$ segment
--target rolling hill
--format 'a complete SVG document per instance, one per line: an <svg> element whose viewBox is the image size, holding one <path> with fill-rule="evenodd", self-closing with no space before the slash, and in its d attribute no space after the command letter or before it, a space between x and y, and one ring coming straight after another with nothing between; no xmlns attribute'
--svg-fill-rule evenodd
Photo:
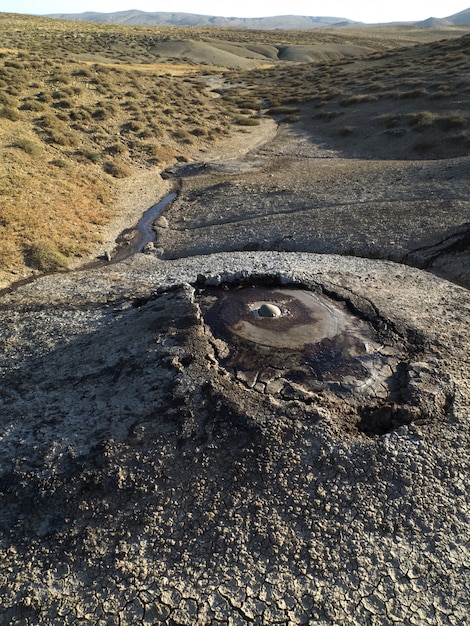
<svg viewBox="0 0 470 626"><path fill-rule="evenodd" d="M102 231L112 218L118 189L143 171L150 172L190 158L197 149L210 149L221 139L245 134L273 115L279 124L295 123L305 118L313 124L316 140L369 154L387 148L387 158L408 158L410 154L423 159L457 157L468 153L469 140L468 99L468 27L432 28L407 27L320 29L297 31L257 31L209 27L139 27L55 20L36 16L0 13L0 158L0 286L35 272L54 271L80 262L103 244Z"/></svg>
<svg viewBox="0 0 470 626"><path fill-rule="evenodd" d="M147 12L136 10L128 10L108 13L92 12L87 12L76 14L65 13L51 14L47 16L55 19L135 26L210 26L240 28L263 30L305 30L336 27L368 27L364 23L341 17L321 16L303 16L289 15L255 18L226 17L177 12ZM460 26L470 24L470 8L445 18L436 18L432 17L413 24L421 27L450 26Z"/></svg>
<svg viewBox="0 0 470 626"><path fill-rule="evenodd" d="M202 15L178 12L147 12L136 10L129 10L109 13L88 12L77 14L54 14L47 16L53 18L77 21L84 21L132 26L142 25L147 26L209 26L241 28L264 30L304 30L357 24L351 20L339 17L318 17L289 15L257 18L250 18L226 17Z"/></svg>

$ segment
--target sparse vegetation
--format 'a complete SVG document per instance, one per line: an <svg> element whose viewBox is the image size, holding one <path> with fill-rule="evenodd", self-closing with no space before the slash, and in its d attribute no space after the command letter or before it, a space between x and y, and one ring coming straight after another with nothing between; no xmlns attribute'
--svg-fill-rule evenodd
<svg viewBox="0 0 470 626"><path fill-rule="evenodd" d="M22 150L28 154L32 155L32 156L40 154L41 150L37 143L34 142L29 139L19 138L14 141L11 145Z"/></svg>
<svg viewBox="0 0 470 626"><path fill-rule="evenodd" d="M119 159L113 160L108 160L104 162L103 167L104 171L112 176L116 178L124 178L130 176L132 173L132 169L123 161Z"/></svg>
<svg viewBox="0 0 470 626"><path fill-rule="evenodd" d="M67 268L67 258L57 249L51 246L47 240L44 242L37 242L25 249L25 255L28 265L33 268L45 272L49 272L61 270Z"/></svg>
<svg viewBox="0 0 470 626"><path fill-rule="evenodd" d="M280 122L295 123L306 118L332 138L361 137L363 124L378 133L404 126L413 137L410 149L421 156L433 156L436 144L461 155L469 150L468 96L470 92L468 47L470 36L459 37L412 47L418 39L431 41L437 37L429 30L406 34L404 30L368 36L366 30L330 30L282 33L283 43L307 45L348 42L371 52L356 66L353 58L286 64L271 57L269 68L229 69L178 58L164 59L158 44L173 36L173 29L118 26L54 21L38 17L0 14L3 51L0 56L0 224L2 240L1 271L12 269L21 273L26 266L44 271L65 266L69 259L86 255L99 237L99 226L110 219L117 178L131 176L135 168L163 167L176 158L186 160L199 142L213 142L234 132L248 132L265 116L274 116ZM246 52L254 39L272 52L281 39L277 32L208 28L181 29L177 36L200 41L230 42ZM219 82L217 99L208 94L214 76Z"/></svg>

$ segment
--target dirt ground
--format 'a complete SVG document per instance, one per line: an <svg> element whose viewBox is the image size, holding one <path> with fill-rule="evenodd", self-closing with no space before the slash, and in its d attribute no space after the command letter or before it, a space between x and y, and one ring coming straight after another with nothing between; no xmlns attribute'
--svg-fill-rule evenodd
<svg viewBox="0 0 470 626"><path fill-rule="evenodd" d="M463 624L468 617L470 431L469 292L465 288L390 258L433 269L439 257L454 281L467 280L463 240L468 212L467 159L407 162L352 158L322 148L301 130L270 125L225 146L225 153L201 153L162 180L154 173L124 183L120 215L107 237L111 245L122 224L181 179L179 195L157 228L157 250L94 269L44 276L0 296L1 335L0 368L0 596L0 624L207 625ZM282 314L272 319L259 316L260 303L275 305ZM288 334L296 338L295 349L279 340Z"/></svg>
<svg viewBox="0 0 470 626"><path fill-rule="evenodd" d="M311 133L313 128L300 124L293 127L281 125L275 137L257 149L252 149L241 159L220 158L178 168L173 172L181 178L179 197L165 213L169 225L157 230L157 244L161 258L173 258L224 251L254 250L305 251L388 259L428 269L466 286L470 285L469 239L470 202L469 157L434 160L401 160L390 158L390 150L377 144L367 158L351 152L351 146L340 142L327 144L325 137Z"/></svg>
<svg viewBox="0 0 470 626"><path fill-rule="evenodd" d="M189 624L429 624L465 623L468 607L468 508L469 432L468 291L422 271L390 262L308 253L236 252L169 261L142 254L103 270L44 277L2 298L1 404L1 511L0 624ZM277 298L277 288L312 294L341 322L330 338L310 346L306 355L233 340L210 326L208 310L218 311L224 300L253 291L253 285L262 285L264 298ZM256 352L258 365L247 366L246 355ZM280 306L295 311L284 295ZM283 320L295 328L296 316Z"/></svg>

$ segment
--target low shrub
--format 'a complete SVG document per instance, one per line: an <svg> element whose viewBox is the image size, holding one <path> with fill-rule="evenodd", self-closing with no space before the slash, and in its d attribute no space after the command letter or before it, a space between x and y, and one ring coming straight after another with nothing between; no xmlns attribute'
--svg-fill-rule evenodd
<svg viewBox="0 0 470 626"><path fill-rule="evenodd" d="M293 107L281 105L277 106L273 106L266 111L270 115L291 114L298 113L299 111L298 107Z"/></svg>
<svg viewBox="0 0 470 626"><path fill-rule="evenodd" d="M344 113L339 111L328 111L330 112L324 111L326 112L321 112L316 114L311 118L314 119L318 119L323 121L328 122L342 115L344 115Z"/></svg>
<svg viewBox="0 0 470 626"><path fill-rule="evenodd" d="M435 123L437 119L437 115L429 111L422 111L415 113L409 114L406 119L410 126L417 130L423 130L432 127Z"/></svg>
<svg viewBox="0 0 470 626"><path fill-rule="evenodd" d="M68 263L66 257L49 242L41 242L30 245L25 251L25 260L27 265L32 268L45 272L52 272L67 268Z"/></svg>
<svg viewBox="0 0 470 626"><path fill-rule="evenodd" d="M99 121L103 121L107 120L110 116L110 114L105 108L101 107L99 107L94 110L91 115L95 120Z"/></svg>
<svg viewBox="0 0 470 626"><path fill-rule="evenodd" d="M0 92L0 104L3 105L14 108L15 107L17 103L16 99L12 97L12 96L4 92Z"/></svg>
<svg viewBox="0 0 470 626"><path fill-rule="evenodd" d="M81 122L89 125L92 121L92 117L88 111L88 110L81 108L75 108L70 111L69 117L72 122Z"/></svg>
<svg viewBox="0 0 470 626"><path fill-rule="evenodd" d="M454 115L441 116L438 121L441 126L446 130L455 129L462 129L466 128L469 124L469 120L466 116L457 114L452 114Z"/></svg>
<svg viewBox="0 0 470 626"><path fill-rule="evenodd" d="M69 167L69 163L62 159L57 158L50 161L49 163L54 166L63 169Z"/></svg>
<svg viewBox="0 0 470 626"><path fill-rule="evenodd" d="M19 138L12 143L12 147L18 148L31 155L38 155L41 151L40 147L34 142L28 139L23 138Z"/></svg>
<svg viewBox="0 0 470 626"><path fill-rule="evenodd" d="M357 94L344 99L340 101L340 105L344 107L362 103L369 102L376 102L380 97L376 94Z"/></svg>
<svg viewBox="0 0 470 626"><path fill-rule="evenodd" d="M73 105L72 101L68 99L62 99L60 100L59 100L54 103L54 107L62 109L72 109Z"/></svg>
<svg viewBox="0 0 470 626"><path fill-rule="evenodd" d="M282 122L285 123L295 123L299 121L300 120L300 116L297 114L290 114L283 118Z"/></svg>
<svg viewBox="0 0 470 626"><path fill-rule="evenodd" d="M194 139L192 135L185 129L183 128L179 128L173 132L173 136L178 140L184 142L182 143L190 144L194 143Z"/></svg>
<svg viewBox="0 0 470 626"><path fill-rule="evenodd" d="M83 160L96 164L100 163L102 159L101 155L98 151L84 149L77 152L77 156L82 160Z"/></svg>
<svg viewBox="0 0 470 626"><path fill-rule="evenodd" d="M132 171L130 167L123 161L117 159L112 161L108 160L103 163L103 170L108 174L116 178L125 178L131 175Z"/></svg>
<svg viewBox="0 0 470 626"><path fill-rule="evenodd" d="M49 142L61 146L68 147L72 147L78 145L78 138L73 132L61 131L62 130L50 129L47 136Z"/></svg>
<svg viewBox="0 0 470 626"><path fill-rule="evenodd" d="M78 77L87 78L92 78L94 73L87 68L80 68L80 69L73 72L73 75Z"/></svg>
<svg viewBox="0 0 470 626"><path fill-rule="evenodd" d="M428 90L425 88L418 88L416 89L401 92L396 96L400 99L415 98L423 97L428 95Z"/></svg>
<svg viewBox="0 0 470 626"><path fill-rule="evenodd" d="M343 128L339 129L338 134L339 136L344 137L352 135L355 131L355 128L352 126L344 126Z"/></svg>
<svg viewBox="0 0 470 626"><path fill-rule="evenodd" d="M65 85L70 84L71 80L71 76L65 73L55 73L52 78L52 81L55 82L65 84Z"/></svg>
<svg viewBox="0 0 470 626"><path fill-rule="evenodd" d="M112 156L115 156L124 154L127 150L124 144L123 144L119 142L115 142L105 148L105 152Z"/></svg>
<svg viewBox="0 0 470 626"><path fill-rule="evenodd" d="M46 92L40 92L36 97L38 101L45 103L49 103L52 101L52 97L50 93Z"/></svg>
<svg viewBox="0 0 470 626"><path fill-rule="evenodd" d="M143 127L140 121L132 120L128 122L127 127L128 130L136 133L142 131Z"/></svg>
<svg viewBox="0 0 470 626"><path fill-rule="evenodd" d="M202 137L207 135L208 133L208 131L206 127L201 126L197 126L197 127L192 128L190 132L195 136L197 136Z"/></svg>
<svg viewBox="0 0 470 626"><path fill-rule="evenodd" d="M0 118L6 119L10 121L17 121L20 119L20 115L17 109L14 108L10 106L3 106L0 110Z"/></svg>
<svg viewBox="0 0 470 626"><path fill-rule="evenodd" d="M403 118L400 114L390 113L391 114L384 115L382 118L385 124L386 128L394 128L398 126L402 123L403 123Z"/></svg>
<svg viewBox="0 0 470 626"><path fill-rule="evenodd" d="M435 100L439 99L443 99L455 96L458 93L454 90L449 89L445 88L447 89L442 89L435 92L430 95L430 99Z"/></svg>
<svg viewBox="0 0 470 626"><path fill-rule="evenodd" d="M31 98L28 98L23 101L23 103L20 108L22 110L36 112L42 112L45 108L43 103L35 99Z"/></svg>
<svg viewBox="0 0 470 626"><path fill-rule="evenodd" d="M246 117L239 115L241 116L235 116L234 120L241 126L256 126L260 124L259 119L251 117Z"/></svg>

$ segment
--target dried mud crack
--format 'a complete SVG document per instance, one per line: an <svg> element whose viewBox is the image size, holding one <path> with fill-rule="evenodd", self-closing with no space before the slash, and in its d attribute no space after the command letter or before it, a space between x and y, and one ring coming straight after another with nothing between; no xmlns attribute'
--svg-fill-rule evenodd
<svg viewBox="0 0 470 626"><path fill-rule="evenodd" d="M160 259L170 259L226 251L274 250L337 254L386 259L426 269L466 287L470 286L468 233L469 201L468 156L437 160L390 160L385 143L368 157L350 151L323 147L319 128L305 121L293 130L281 125L275 138L239 159L215 160L173 168L167 175L180 177L181 188L178 198L167 215L168 227L157 230Z"/></svg>
<svg viewBox="0 0 470 626"><path fill-rule="evenodd" d="M44 278L3 297L2 410L1 611L1 624L103 623L138 624L323 624L347 620L351 623L450 623L465 620L468 585L467 500L469 364L465 331L469 310L468 291L423 273L391 263L305 254L233 253L163 263L143 254L104 273L83 272L69 301L70 275ZM266 302L278 307L282 315L271 318L253 315ZM283 324L283 333L272 332L272 324Z"/></svg>

